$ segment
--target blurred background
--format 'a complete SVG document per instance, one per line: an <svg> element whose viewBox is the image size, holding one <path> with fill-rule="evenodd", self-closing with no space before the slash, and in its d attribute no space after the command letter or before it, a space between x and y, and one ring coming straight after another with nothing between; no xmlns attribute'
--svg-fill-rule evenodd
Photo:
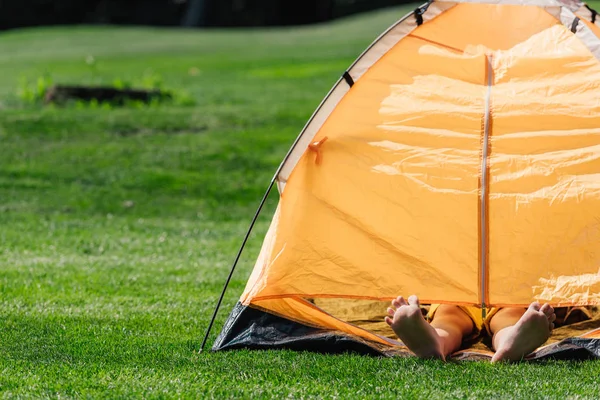
<svg viewBox="0 0 600 400"><path fill-rule="evenodd" d="M197 27L271 26L277 26L307 24L326 21L345 16L379 8L408 3L404 0L314 0L294 1L272 0L84 0L0 0L0 29L4 30L23 27L74 24L112 24Z"/></svg>

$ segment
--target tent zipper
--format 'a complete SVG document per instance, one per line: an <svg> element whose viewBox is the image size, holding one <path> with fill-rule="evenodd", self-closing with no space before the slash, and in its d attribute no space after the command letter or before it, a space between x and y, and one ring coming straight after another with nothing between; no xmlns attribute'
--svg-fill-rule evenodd
<svg viewBox="0 0 600 400"><path fill-rule="evenodd" d="M488 245L489 241L488 234L488 209L489 205L488 203L489 193L488 189L489 183L488 163L489 151L489 141L491 122L491 92L493 81L493 72L492 55L486 55L486 72L487 88L485 98L485 110L483 128L482 160L481 175L480 206L480 259L480 297L483 317L485 318L486 311L487 289L487 277L489 272L487 267L488 255Z"/></svg>

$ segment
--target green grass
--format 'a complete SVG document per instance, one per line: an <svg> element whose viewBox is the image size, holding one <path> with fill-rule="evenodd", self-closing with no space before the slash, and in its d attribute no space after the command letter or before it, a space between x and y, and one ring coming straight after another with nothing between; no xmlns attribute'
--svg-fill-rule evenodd
<svg viewBox="0 0 600 400"><path fill-rule="evenodd" d="M335 356L281 351L212 353L197 353L220 289L251 217L273 173L310 114L341 73L379 33L409 9L396 8L315 27L264 30L200 31L129 28L54 28L5 32L0 35L0 362L0 397L35 398L93 397L196 398L283 398L398 398L566 397L599 398L599 362L556 362L502 366L479 363L446 364L408 359L383 359L351 355ZM141 109L45 108L21 105L15 94L20 76L32 79L47 73L60 83L112 83L115 79L136 80L151 71L162 76L166 87L190 92L198 103L192 107L165 106ZM227 315L243 289L277 198L271 198L227 295L209 343L213 341ZM89 55L97 60L94 68L85 63Z"/></svg>

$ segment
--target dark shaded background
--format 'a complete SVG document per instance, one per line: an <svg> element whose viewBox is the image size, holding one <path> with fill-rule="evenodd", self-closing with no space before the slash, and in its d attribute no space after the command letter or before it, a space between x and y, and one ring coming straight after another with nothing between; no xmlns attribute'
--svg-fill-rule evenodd
<svg viewBox="0 0 600 400"><path fill-rule="evenodd" d="M405 0L300 0L296 1L284 0L0 0L0 29L4 30L22 27L53 25L92 24L112 24L202 27L262 26L293 25L316 23L364 11L410 2Z"/></svg>

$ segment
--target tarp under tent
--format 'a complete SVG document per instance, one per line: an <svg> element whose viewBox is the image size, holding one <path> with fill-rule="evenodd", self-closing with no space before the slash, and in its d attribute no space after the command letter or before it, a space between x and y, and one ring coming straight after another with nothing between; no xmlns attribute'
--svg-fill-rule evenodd
<svg viewBox="0 0 600 400"><path fill-rule="evenodd" d="M424 304L441 303L489 308L526 306L535 300L560 308L565 325L529 359L552 357L600 357L600 202L600 34L595 11L577 1L537 0L429 1L393 25L376 40L340 78L304 128L272 180L279 190L279 203L248 284L214 344L213 350L285 348L333 353L348 351L384 355L411 355L383 321L389 301L399 295L417 294ZM478 343L453 355L459 359L489 358L491 350Z"/></svg>

